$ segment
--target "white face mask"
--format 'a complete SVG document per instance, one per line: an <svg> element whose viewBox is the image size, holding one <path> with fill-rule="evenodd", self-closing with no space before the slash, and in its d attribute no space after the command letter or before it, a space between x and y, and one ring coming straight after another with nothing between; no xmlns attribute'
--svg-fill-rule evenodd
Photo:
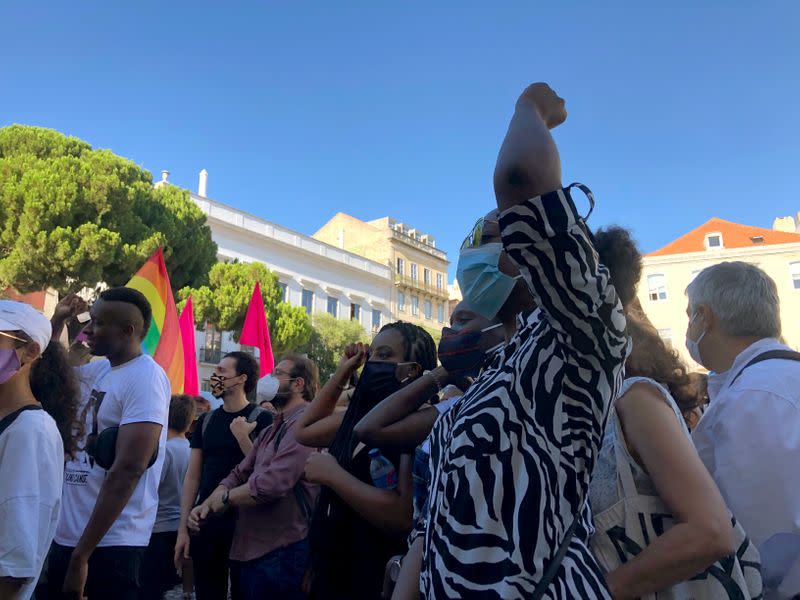
<svg viewBox="0 0 800 600"><path fill-rule="evenodd" d="M697 340L692 340L689 335L687 330L686 343L686 347L692 359L699 364L704 366L701 356L699 345L706 333L705 328ZM690 328L698 314L696 310L688 323Z"/></svg>
<svg viewBox="0 0 800 600"><path fill-rule="evenodd" d="M259 379L257 386L257 399L259 403L267 401L268 402L273 400L277 394L279 387L279 380L271 374Z"/></svg>

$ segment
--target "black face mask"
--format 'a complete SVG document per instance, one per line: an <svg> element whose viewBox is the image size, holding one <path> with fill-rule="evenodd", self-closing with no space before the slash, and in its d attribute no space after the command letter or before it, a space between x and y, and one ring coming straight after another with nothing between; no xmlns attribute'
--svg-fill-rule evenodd
<svg viewBox="0 0 800 600"><path fill-rule="evenodd" d="M400 365L413 363L406 363L367 361L364 366L353 396L358 396L360 405L367 410L369 410L402 387L402 383L397 378L397 370Z"/></svg>
<svg viewBox="0 0 800 600"><path fill-rule="evenodd" d="M451 328L443 328L442 335L438 349L438 357L443 367L449 372L474 377L478 375L485 364L488 357L502 345L501 343L489 349L485 349L486 342L484 341L486 333L501 326L500 324L495 324L478 331L469 331L465 330L457 331Z"/></svg>

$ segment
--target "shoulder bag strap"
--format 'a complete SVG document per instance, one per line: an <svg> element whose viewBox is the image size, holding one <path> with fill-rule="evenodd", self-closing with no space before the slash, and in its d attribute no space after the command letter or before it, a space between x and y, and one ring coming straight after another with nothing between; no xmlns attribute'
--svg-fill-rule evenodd
<svg viewBox="0 0 800 600"><path fill-rule="evenodd" d="M208 428L212 418L215 413L222 408L217 408L208 413L205 414L201 429L201 438L205 444L205 433Z"/></svg>
<svg viewBox="0 0 800 600"><path fill-rule="evenodd" d="M14 422L21 413L30 410L42 410L41 406L37 405L29 404L31 405L26 405L18 409L7 415L0 420L0 435Z"/></svg>
<svg viewBox="0 0 800 600"><path fill-rule="evenodd" d="M575 532L579 517L576 516L565 534L562 542L556 554L550 562L547 567L542 578L538 583L532 595L532 600L539 600L545 596L550 585L554 579L562 563Z"/></svg>
<svg viewBox="0 0 800 600"><path fill-rule="evenodd" d="M788 350L774 350L765 352L755 357L742 368L731 381L728 387L733 385L747 368L753 365L767 360L778 359L800 361L800 353Z"/></svg>

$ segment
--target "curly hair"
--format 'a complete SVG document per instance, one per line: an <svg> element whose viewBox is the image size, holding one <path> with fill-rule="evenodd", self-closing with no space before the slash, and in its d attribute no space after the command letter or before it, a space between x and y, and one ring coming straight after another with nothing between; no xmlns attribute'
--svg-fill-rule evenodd
<svg viewBox="0 0 800 600"><path fill-rule="evenodd" d="M77 441L83 437L85 425L78 417L80 401L80 387L73 368L68 363L66 351L57 341L51 341L31 367L30 376L30 385L33 395L43 408L54 420L62 439L66 459L72 458L77 449ZM13 333L18 337L25 340L22 344L30 343L31 339L25 332L17 331Z"/></svg>
<svg viewBox="0 0 800 600"><path fill-rule="evenodd" d="M627 330L633 344L633 349L625 364L626 376L650 378L666 386L685 417L703 401L701 392L690 377L687 368L676 351L667 346L641 308L636 296L638 284L642 274L642 257L629 231L621 227L613 226L607 229L600 229L595 234L595 244L601 263L608 268L611 280L623 305L627 321Z"/></svg>

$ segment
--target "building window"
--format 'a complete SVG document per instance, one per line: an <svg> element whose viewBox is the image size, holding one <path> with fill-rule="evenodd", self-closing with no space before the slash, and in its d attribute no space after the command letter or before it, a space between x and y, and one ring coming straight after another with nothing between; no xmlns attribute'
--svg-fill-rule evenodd
<svg viewBox="0 0 800 600"><path fill-rule="evenodd" d="M411 278L413 281L417 281L418 277L418 268L417 264L413 263L411 265Z"/></svg>
<svg viewBox="0 0 800 600"><path fill-rule="evenodd" d="M350 308L350 316L351 320L360 321L360 305L356 303L351 303Z"/></svg>
<svg viewBox="0 0 800 600"><path fill-rule="evenodd" d="M790 269L792 280L793 289L800 290L800 262L794 262L790 264Z"/></svg>
<svg viewBox="0 0 800 600"><path fill-rule="evenodd" d="M288 294L288 285L282 282L278 282L278 286L280 290L280 294L281 302L287 302Z"/></svg>
<svg viewBox="0 0 800 600"><path fill-rule="evenodd" d="M668 348L672 348L672 336L670 327L663 329L658 329L658 334Z"/></svg>
<svg viewBox="0 0 800 600"><path fill-rule="evenodd" d="M650 301L663 301L667 299L666 277L662 274L655 274L651 275L648 275L647 280L648 284L649 296Z"/></svg>
<svg viewBox="0 0 800 600"><path fill-rule="evenodd" d="M416 296L412 296L411 299L411 309L412 315L417 316L419 311L419 298Z"/></svg>
<svg viewBox="0 0 800 600"><path fill-rule="evenodd" d="M705 241L706 249L711 250L719 249L723 248L723 239L721 233L710 233L705 235Z"/></svg>
<svg viewBox="0 0 800 600"><path fill-rule="evenodd" d="M372 332L378 332L381 327L382 316L380 310L372 310Z"/></svg>
<svg viewBox="0 0 800 600"><path fill-rule="evenodd" d="M221 359L221 339L222 335L213 324L207 322L206 329L205 344L201 350L201 354L200 358L201 362L212 364L217 364Z"/></svg>
<svg viewBox="0 0 800 600"><path fill-rule="evenodd" d="M424 303L424 312L425 318L429 320L432 319L432 304L430 300L426 300Z"/></svg>
<svg viewBox="0 0 800 600"><path fill-rule="evenodd" d="M443 276L441 273L437 273L436 276L436 286L437 290L442 290L443 288Z"/></svg>
<svg viewBox="0 0 800 600"><path fill-rule="evenodd" d="M428 268L424 268L423 274L424 280L424 284L427 286L431 284L431 273L429 269Z"/></svg>
<svg viewBox="0 0 800 600"><path fill-rule="evenodd" d="M398 311L405 312L405 294L402 292L398 291L397 300Z"/></svg>
<svg viewBox="0 0 800 600"><path fill-rule="evenodd" d="M314 295L313 291L304 289L302 291L302 306L305 308L308 315L312 314L313 307Z"/></svg>
<svg viewBox="0 0 800 600"><path fill-rule="evenodd" d="M439 324L444 322L444 305L440 302L437 306L437 314Z"/></svg>
<svg viewBox="0 0 800 600"><path fill-rule="evenodd" d="M396 269L398 274L402 276L403 274L404 276L404 260L401 258L397 258L396 261Z"/></svg>
<svg viewBox="0 0 800 600"><path fill-rule="evenodd" d="M328 297L327 302L327 312L334 317L338 317L338 299L333 297Z"/></svg>

